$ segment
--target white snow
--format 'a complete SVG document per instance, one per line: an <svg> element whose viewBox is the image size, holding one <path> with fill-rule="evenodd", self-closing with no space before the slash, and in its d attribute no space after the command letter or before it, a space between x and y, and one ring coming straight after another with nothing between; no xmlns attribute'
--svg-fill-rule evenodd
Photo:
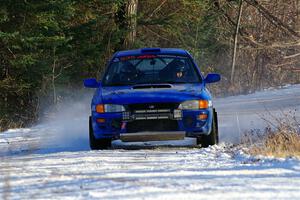
<svg viewBox="0 0 300 200"><path fill-rule="evenodd" d="M88 147L87 120L90 96L86 96L83 100L76 101L61 109L61 114L34 127L23 129L15 129L0 133L0 198L5 199L145 199L271 199L300 199L300 160L293 158L280 159L276 158L267 158L262 156L254 157L246 154L231 143L238 143L243 131L252 127L263 128L265 124L260 118L260 114L268 113L266 108L276 116L283 110L299 109L300 85L292 85L279 90L267 90L250 95L246 95L216 99L215 106L218 108L221 144L203 149L195 147L195 140L190 138L180 141L125 143L114 141L112 150L96 151L90 151ZM133 147L139 150L127 150Z"/></svg>
<svg viewBox="0 0 300 200"><path fill-rule="evenodd" d="M120 150L64 152L52 153L45 152L6 157L1 163L2 185L1 194L7 193L8 199L171 199L281 199L297 199L300 195L300 161L295 159L280 159L254 158L222 144L205 149L189 148L160 148L152 150Z"/></svg>

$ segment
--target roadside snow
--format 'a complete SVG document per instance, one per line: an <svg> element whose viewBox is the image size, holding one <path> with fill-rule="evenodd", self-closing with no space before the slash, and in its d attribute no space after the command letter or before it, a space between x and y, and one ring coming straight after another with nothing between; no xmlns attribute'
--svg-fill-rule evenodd
<svg viewBox="0 0 300 200"><path fill-rule="evenodd" d="M116 149L101 151L90 151L88 145L88 122L90 96L85 96L83 100L75 101L60 109L61 113L32 128L22 129L15 129L0 133L0 198L7 199L148 199L271 199L300 199L300 160L292 158L280 159L261 157L255 157L245 154L242 150L231 144L239 142L244 130L252 128L262 128L266 125L261 116L271 113L276 116L287 110L296 110L296 116L299 117L300 97L300 85L294 85L278 90L268 90L249 95L244 95L219 99L214 102L218 112L221 144L204 149L195 148L195 140L188 138L183 141L152 142L140 143L124 143L116 140L113 145ZM127 150L119 148L135 149L140 150Z"/></svg>
<svg viewBox="0 0 300 200"><path fill-rule="evenodd" d="M255 158L244 154L240 151L223 144L204 149L190 148L159 148L152 150L121 150L91 151L48 153L43 152L19 156L8 156L0 163L0 173L4 175L1 180L2 185L0 193L12 199L171 199L298 199L300 195L300 161L295 159L281 159Z"/></svg>
<svg viewBox="0 0 300 200"><path fill-rule="evenodd" d="M274 122L277 118L281 118L287 113L294 113L300 122L300 85L292 85L290 86L286 86L281 89L269 89L264 91L260 91L252 94L246 95L233 96L224 98L215 99L214 104L218 113L219 125L221 141L231 143L239 144L245 131L257 129L264 129L268 124L266 120Z"/></svg>

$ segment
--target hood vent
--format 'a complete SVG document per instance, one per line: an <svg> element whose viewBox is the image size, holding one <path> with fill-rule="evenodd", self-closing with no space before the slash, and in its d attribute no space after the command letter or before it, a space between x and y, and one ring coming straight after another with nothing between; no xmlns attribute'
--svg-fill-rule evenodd
<svg viewBox="0 0 300 200"><path fill-rule="evenodd" d="M169 88L173 87L169 84L160 84L154 85L148 84L150 85L138 85L131 87L134 89L145 89L160 88Z"/></svg>

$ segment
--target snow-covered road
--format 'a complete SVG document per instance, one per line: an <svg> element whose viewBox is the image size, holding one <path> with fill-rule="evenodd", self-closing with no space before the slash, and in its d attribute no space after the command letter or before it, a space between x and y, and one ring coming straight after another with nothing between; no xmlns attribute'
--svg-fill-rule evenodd
<svg viewBox="0 0 300 200"><path fill-rule="evenodd" d="M205 149L167 148L161 148L153 150L135 150L131 151L125 150L87 151L51 153L38 153L27 155L10 157L8 162L1 162L2 186L1 193L13 199L113 199L215 199L258 199L296 199L300 197L300 162L292 159L288 160L254 159L223 145Z"/></svg>
<svg viewBox="0 0 300 200"><path fill-rule="evenodd" d="M219 113L221 144L204 149L192 147L194 143L194 139L188 139L183 142L161 143L139 143L134 146L140 146L141 150L125 150L116 147L125 146L117 140L114 145L117 149L101 151L90 151L88 147L87 132L88 101L90 97L81 100L62 110L62 114L31 128L10 130L6 132L0 133L0 198L7 199L173 199L300 199L300 161L294 158L286 159L275 159L245 155L240 149L227 143L238 143L243 131L250 128L263 128L265 124L261 117L270 111L274 116L286 109L299 109L300 101L300 84L277 90L271 90L248 95L218 99L214 101ZM157 147L153 149L144 149L147 147L165 145L173 144L177 147ZM190 147L178 147L182 145ZM295 114L299 116L298 110Z"/></svg>

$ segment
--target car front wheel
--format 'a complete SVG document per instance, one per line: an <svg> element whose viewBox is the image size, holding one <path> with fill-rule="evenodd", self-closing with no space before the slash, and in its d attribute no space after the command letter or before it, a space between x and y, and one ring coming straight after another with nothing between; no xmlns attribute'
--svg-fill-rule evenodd
<svg viewBox="0 0 300 200"><path fill-rule="evenodd" d="M208 135L202 135L201 137L197 138L197 142L198 146L200 143L201 147L207 147L211 145L214 145L219 143L218 126L217 112L213 108L213 113L212 126L211 133Z"/></svg>
<svg viewBox="0 0 300 200"><path fill-rule="evenodd" d="M111 147L111 139L97 139L95 138L93 130L91 117L89 117L89 142L91 150L98 150L109 149L107 148Z"/></svg>

